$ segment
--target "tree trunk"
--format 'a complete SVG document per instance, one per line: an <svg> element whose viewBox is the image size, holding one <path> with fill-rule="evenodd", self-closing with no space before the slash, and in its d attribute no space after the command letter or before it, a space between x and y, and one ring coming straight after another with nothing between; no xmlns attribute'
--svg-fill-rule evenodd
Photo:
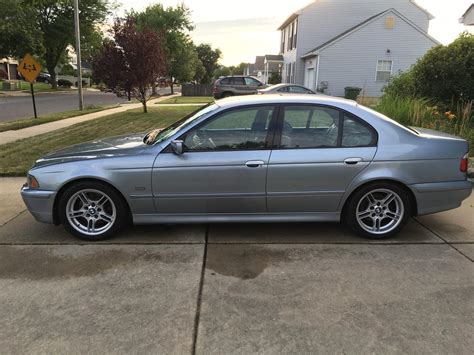
<svg viewBox="0 0 474 355"><path fill-rule="evenodd" d="M56 78L56 74L55 70L48 67L48 71L50 75L51 81L52 89L57 89L58 87Z"/></svg>
<svg viewBox="0 0 474 355"><path fill-rule="evenodd" d="M148 113L147 106L147 102L145 101L142 102L143 107L143 111L144 113Z"/></svg>
<svg viewBox="0 0 474 355"><path fill-rule="evenodd" d="M129 103L131 100L131 91L127 91L127 95Z"/></svg>
<svg viewBox="0 0 474 355"><path fill-rule="evenodd" d="M171 94L174 94L174 85L172 81L170 84Z"/></svg>
<svg viewBox="0 0 474 355"><path fill-rule="evenodd" d="M152 85L152 96L155 96L157 94L156 87L156 83L155 81Z"/></svg>

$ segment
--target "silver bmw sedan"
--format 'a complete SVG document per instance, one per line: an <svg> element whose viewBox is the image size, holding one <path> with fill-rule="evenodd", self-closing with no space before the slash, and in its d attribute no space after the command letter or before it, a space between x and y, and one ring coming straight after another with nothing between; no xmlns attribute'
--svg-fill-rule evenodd
<svg viewBox="0 0 474 355"><path fill-rule="evenodd" d="M224 99L205 107L164 129L158 129L145 134L133 134L85 143L52 153L36 161L28 175L28 181L22 189L22 196L30 212L40 222L61 224L75 236L92 242L110 237L126 224L178 223L344 221L357 233L370 238L388 238L400 231L411 216L430 214L456 208L471 194L472 186L467 179L468 142L460 138L431 130L405 127L392 120L353 101L314 95L286 96L264 95Z"/></svg>

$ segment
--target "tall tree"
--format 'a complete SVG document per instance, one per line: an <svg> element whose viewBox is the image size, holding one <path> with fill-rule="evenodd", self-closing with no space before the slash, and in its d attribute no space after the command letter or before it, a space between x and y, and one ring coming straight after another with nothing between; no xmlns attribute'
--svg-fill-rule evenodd
<svg viewBox="0 0 474 355"><path fill-rule="evenodd" d="M138 29L134 17L129 16L124 20L116 19L112 32L113 40L106 41L100 51L96 56L93 62L93 66L96 78L100 79L117 93L123 90L128 91L129 95L132 94L142 103L144 112L147 113L147 102L151 97L151 89L157 78L166 74L166 61L163 36L161 36L154 31L146 27Z"/></svg>
<svg viewBox="0 0 474 355"><path fill-rule="evenodd" d="M74 12L73 1L69 0L13 0L13 7L8 8L8 4L11 0L1 0L0 6L3 14L4 8L15 12L4 20L4 26L16 28L14 35L8 31L8 38L15 38L17 33L21 39L28 37L31 43L17 40L17 44L11 41L1 42L8 44L3 54L7 55L20 56L29 51L41 56L51 76L53 88L57 88L55 68L65 54L67 46L74 43ZM80 26L82 37L87 38L95 29L95 25L105 19L110 7L109 0L80 0Z"/></svg>
<svg viewBox="0 0 474 355"><path fill-rule="evenodd" d="M204 74L200 81L201 83L206 84L210 84L214 76L214 72L219 68L218 62L221 57L222 52L218 49L214 49L208 44L200 44L196 49L198 57L202 64L205 70Z"/></svg>
<svg viewBox="0 0 474 355"><path fill-rule="evenodd" d="M22 57L28 52L38 55L42 54L42 49L39 42L39 35L37 32L35 24L31 19L35 17L35 12L30 6L25 6L17 0L0 0L1 17L0 24L0 58L5 57Z"/></svg>
<svg viewBox="0 0 474 355"><path fill-rule="evenodd" d="M156 4L147 7L142 13L132 12L132 16L136 18L139 27L147 27L164 36L166 53L167 57L168 72L171 78L170 82L172 93L173 91L173 86L176 81L188 81L193 79L197 62L197 56L194 50L189 34L194 28L191 18L191 14L189 8L182 4L175 7L169 7L165 8L162 4Z"/></svg>

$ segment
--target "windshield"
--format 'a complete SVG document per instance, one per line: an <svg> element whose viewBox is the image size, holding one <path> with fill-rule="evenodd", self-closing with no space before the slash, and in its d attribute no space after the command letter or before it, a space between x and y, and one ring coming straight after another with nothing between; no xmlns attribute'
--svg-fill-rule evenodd
<svg viewBox="0 0 474 355"><path fill-rule="evenodd" d="M196 111L195 111L181 119L177 121L168 127L164 129L156 129L146 134L143 140L145 144L151 145L162 142L175 134L182 129L186 127L204 115L211 112L215 110L219 107L217 104L210 104Z"/></svg>

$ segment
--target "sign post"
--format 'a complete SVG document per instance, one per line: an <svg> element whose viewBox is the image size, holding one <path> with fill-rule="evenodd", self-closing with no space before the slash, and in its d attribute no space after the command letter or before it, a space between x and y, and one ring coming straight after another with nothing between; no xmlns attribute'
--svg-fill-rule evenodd
<svg viewBox="0 0 474 355"><path fill-rule="evenodd" d="M22 61L20 63L19 67L19 71L25 80L29 82L31 91L33 105L34 113L35 118L37 118L37 113L35 101L33 84L40 72L42 67L30 54L26 54Z"/></svg>

